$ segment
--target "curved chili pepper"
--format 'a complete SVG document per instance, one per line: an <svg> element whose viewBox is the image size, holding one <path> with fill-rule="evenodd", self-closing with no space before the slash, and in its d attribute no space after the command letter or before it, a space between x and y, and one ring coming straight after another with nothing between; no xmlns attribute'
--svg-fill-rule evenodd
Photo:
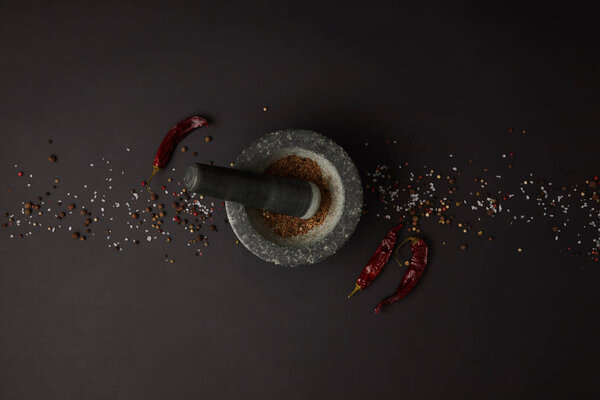
<svg viewBox="0 0 600 400"><path fill-rule="evenodd" d="M428 248L423 239L416 237L409 237L397 247L395 254L402 245L408 241L410 241L410 246L412 254L410 264L403 277L403 278L394 295L385 299L378 303L374 310L375 315L379 313L384 305L391 304L405 297L415 286L423 273L428 261ZM396 262L400 265L402 264L395 257Z"/></svg>
<svg viewBox="0 0 600 400"><path fill-rule="evenodd" d="M403 226L401 222L399 224L392 228L390 230L381 242L377 249L371 257L356 281L355 288L348 296L348 299L359 290L365 290L380 273L383 268L388 261L393 251L394 246L397 240L397 234Z"/></svg>
<svg viewBox="0 0 600 400"><path fill-rule="evenodd" d="M169 130L163 139L159 147L153 162L153 171L147 182L148 191L151 192L149 183L159 171L166 166L175 148L181 140L182 140L193 130L202 126L208 126L207 120L199 116L192 116L177 123Z"/></svg>

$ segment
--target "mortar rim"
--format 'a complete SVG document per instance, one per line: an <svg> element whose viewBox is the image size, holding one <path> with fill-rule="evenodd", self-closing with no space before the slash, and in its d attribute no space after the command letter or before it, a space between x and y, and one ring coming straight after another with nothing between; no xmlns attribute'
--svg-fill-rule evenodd
<svg viewBox="0 0 600 400"><path fill-rule="evenodd" d="M287 129L269 133L255 140L241 152L235 161L236 168L260 173L258 166L267 158L279 149L295 147L316 153L330 162L341 177L344 200L342 216L335 226L321 241L304 246L294 247L284 246L274 243L263 236L255 229L250 220L245 206L238 203L227 201L225 205L229 221L235 234L243 245L251 252L263 260L280 265L292 267L317 263L335 254L348 240L356 228L362 214L363 194L359 173L351 159L344 149L328 137L314 131L303 129Z"/></svg>

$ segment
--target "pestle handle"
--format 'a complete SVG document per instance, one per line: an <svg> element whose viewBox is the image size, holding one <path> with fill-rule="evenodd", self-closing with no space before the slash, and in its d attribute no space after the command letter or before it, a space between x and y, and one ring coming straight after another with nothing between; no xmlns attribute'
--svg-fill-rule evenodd
<svg viewBox="0 0 600 400"><path fill-rule="evenodd" d="M187 168L184 178L184 183L188 190L224 200L236 202L261 209L302 218L304 219L311 218L319 208L321 199L319 188L314 183L229 168L193 163Z"/></svg>

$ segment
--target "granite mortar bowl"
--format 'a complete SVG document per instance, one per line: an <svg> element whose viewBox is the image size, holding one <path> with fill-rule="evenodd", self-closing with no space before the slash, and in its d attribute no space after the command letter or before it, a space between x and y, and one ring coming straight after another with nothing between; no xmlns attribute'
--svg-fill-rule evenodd
<svg viewBox="0 0 600 400"><path fill-rule="evenodd" d="M258 139L242 151L235 161L236 168L259 173L263 173L270 164L279 159L291 155L295 155L312 159L319 165L332 196L331 205L324 223L299 236L284 238L273 232L267 227L263 219L261 210L231 201L226 202L226 209L229 221L240 242L255 255L266 261L285 266L297 266L317 263L334 254L345 244L354 231L361 215L363 200L362 186L358 172L354 164L346 152L332 140L316 132L299 129L291 129L270 133Z"/></svg>

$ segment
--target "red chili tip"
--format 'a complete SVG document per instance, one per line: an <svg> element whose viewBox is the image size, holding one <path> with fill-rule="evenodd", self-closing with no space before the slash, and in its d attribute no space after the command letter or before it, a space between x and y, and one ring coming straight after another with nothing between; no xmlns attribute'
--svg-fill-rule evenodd
<svg viewBox="0 0 600 400"><path fill-rule="evenodd" d="M483 169L484 172L488 172L488 169L486 168Z"/></svg>
<svg viewBox="0 0 600 400"><path fill-rule="evenodd" d="M596 256L594 259L595 262L598 262L599 260L598 256L597 258Z"/></svg>
<svg viewBox="0 0 600 400"><path fill-rule="evenodd" d="M510 152L509 155L511 157L513 157L515 153L514 152Z"/></svg>
<svg viewBox="0 0 600 400"><path fill-rule="evenodd" d="M164 186L161 187L163 191L166 190L166 186L162 185Z"/></svg>
<svg viewBox="0 0 600 400"><path fill-rule="evenodd" d="M147 182L146 184L146 181L142 181L141 184L141 186L146 186Z"/></svg>
<svg viewBox="0 0 600 400"><path fill-rule="evenodd" d="M23 176L23 172L21 171L19 171L17 175L20 177Z"/></svg>
<svg viewBox="0 0 600 400"><path fill-rule="evenodd" d="M597 181L599 178L598 176L594 176L593 179Z"/></svg>

